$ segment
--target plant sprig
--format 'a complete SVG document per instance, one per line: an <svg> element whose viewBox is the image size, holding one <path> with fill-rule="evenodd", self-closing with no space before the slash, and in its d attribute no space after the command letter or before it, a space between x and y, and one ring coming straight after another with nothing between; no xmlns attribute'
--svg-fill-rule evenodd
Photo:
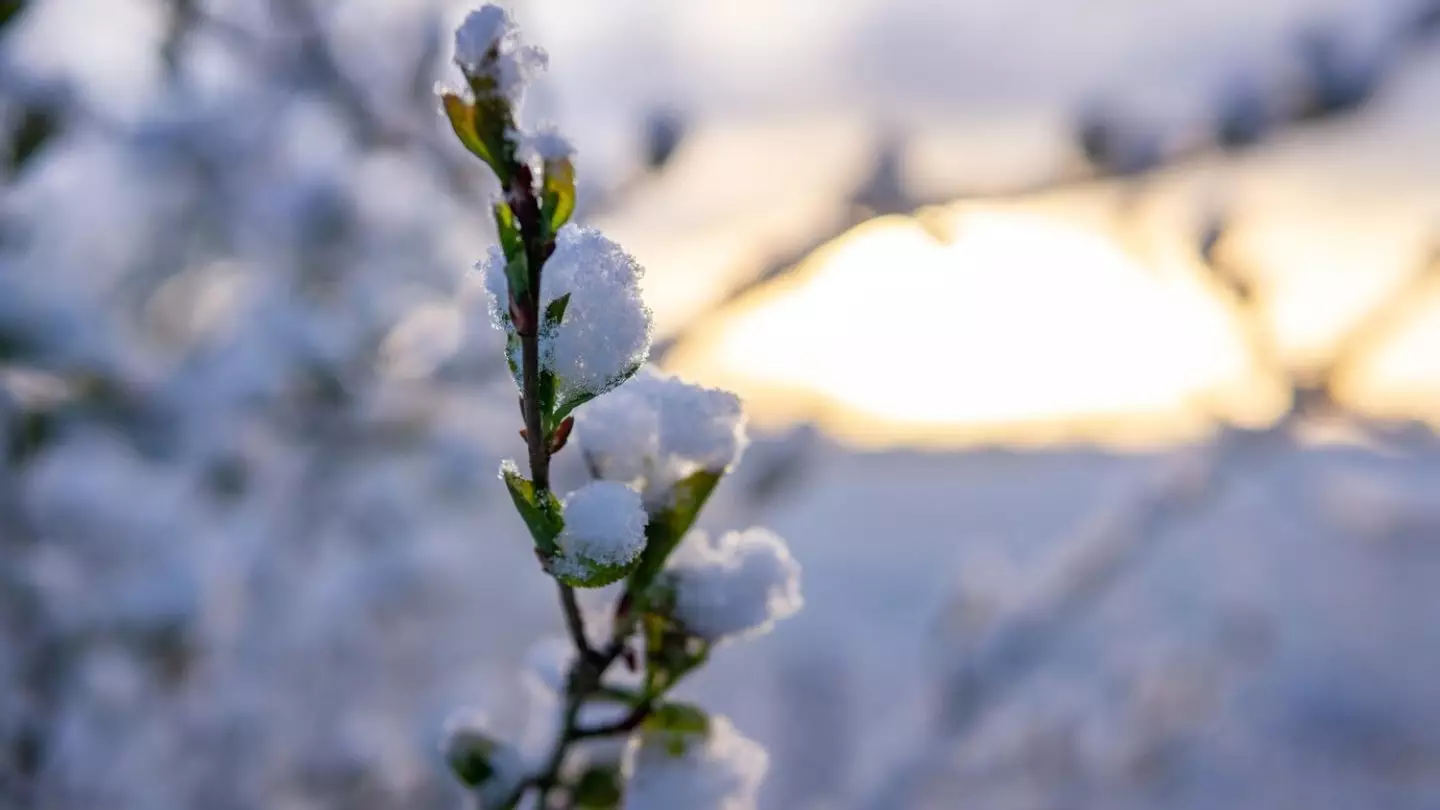
<svg viewBox="0 0 1440 810"><path fill-rule="evenodd" d="M567 224L575 208L575 172L569 145L555 131L520 132L515 110L524 68L545 62L537 50L520 44L505 12L488 5L470 15L457 33L456 61L466 78L467 90L443 92L442 107L462 145L491 167L503 191L492 207L499 245L483 264L495 323L507 333L506 353L519 390L528 470L507 461L500 475L533 539L536 557L555 581L573 655L564 679L558 732L545 758L527 771L515 751L470 728L455 736L446 753L458 777L493 806L513 810L534 793L540 806L614 810L626 794L618 763L573 773L571 754L582 742L641 734L667 757L682 758L690 744L711 738L711 719L702 709L667 699L677 684L704 664L719 637L766 629L770 620L798 609L798 568L774 535L735 535L702 550L686 576L668 567L718 482L743 449L743 413L735 396L659 377L647 370L620 395L591 404L585 414L618 412L649 420L650 439L614 429L595 434L633 440L618 455L662 454L664 461L643 457L626 467L646 470L643 481L613 468L616 452L585 456L596 480L561 499L551 489L550 460L569 444L577 407L597 399L639 373L649 346L650 314L638 296L639 265L597 232ZM684 588L731 587L736 577L749 577L740 590L753 604L718 622L686 618ZM592 645L575 589L624 581L607 640ZM618 662L642 674L638 690L605 683ZM592 703L625 708L616 720L586 724L582 716ZM765 758L753 755L743 764L752 772L736 784L758 785ZM663 434L677 446L645 450ZM759 751L745 740L726 751ZM735 731L717 718L724 735Z"/></svg>

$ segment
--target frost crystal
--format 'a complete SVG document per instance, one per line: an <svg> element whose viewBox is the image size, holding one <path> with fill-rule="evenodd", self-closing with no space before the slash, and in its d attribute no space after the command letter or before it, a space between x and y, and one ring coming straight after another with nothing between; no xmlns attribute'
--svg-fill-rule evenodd
<svg viewBox="0 0 1440 810"><path fill-rule="evenodd" d="M752 528L743 532L729 532L713 542L700 530L692 531L669 561L665 577L675 593L675 615L688 631L713 642L728 637L762 634L769 631L775 622L795 614L803 605L799 582L800 566L791 555L783 539L766 529Z"/></svg>
<svg viewBox="0 0 1440 810"><path fill-rule="evenodd" d="M601 477L640 486L648 505L664 505L677 482L700 470L723 472L737 461L746 444L743 410L739 399L729 392L701 387L646 368L613 394L589 405L578 414L579 438L585 453Z"/></svg>
<svg viewBox="0 0 1440 810"><path fill-rule="evenodd" d="M601 395L617 387L648 356L652 325L651 313L640 296L639 281L644 271L635 260L597 230L567 224L557 235L555 251L543 267L541 310L565 294L570 296L560 325L549 325L541 332L541 369L555 374L560 402ZM505 276L505 259L499 248L493 248L477 268L483 275L493 323L508 334L514 333L508 310L508 283ZM518 357L511 356L512 364L518 369Z"/></svg>
<svg viewBox="0 0 1440 810"><path fill-rule="evenodd" d="M543 49L521 42L517 29L504 9L495 5L487 5L470 13L455 32L455 62L468 77L487 79L513 104L518 103L531 77L546 68L549 58Z"/></svg>
<svg viewBox="0 0 1440 810"><path fill-rule="evenodd" d="M748 810L755 807L758 790L768 768L768 755L760 745L740 734L724 716L711 716L708 736L693 741L678 757L673 751L667 734L644 734L635 740L627 753L627 767L631 775L625 794L624 810Z"/></svg>
<svg viewBox="0 0 1440 810"><path fill-rule="evenodd" d="M565 527L558 539L560 555L553 562L554 573L577 584L602 585L619 578L639 556L644 547L647 518L638 493L623 484L601 481L588 484L567 496L564 502Z"/></svg>

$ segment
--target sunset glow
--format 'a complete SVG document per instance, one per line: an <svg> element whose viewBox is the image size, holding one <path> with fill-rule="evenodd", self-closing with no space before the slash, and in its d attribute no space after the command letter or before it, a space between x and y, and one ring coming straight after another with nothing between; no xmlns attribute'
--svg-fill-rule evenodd
<svg viewBox="0 0 1440 810"><path fill-rule="evenodd" d="M1062 433L1101 434L1124 441L1169 437L1200 429L1218 404L1244 411L1251 363L1223 304L1190 276L1162 273L1142 265L1107 237L1053 218L1009 211L967 211L956 220L954 241L942 242L912 219L893 217L868 222L818 252L792 275L721 315L673 354L667 366L739 390L762 420L814 412L837 434L863 445L924 437L1036 439Z"/></svg>

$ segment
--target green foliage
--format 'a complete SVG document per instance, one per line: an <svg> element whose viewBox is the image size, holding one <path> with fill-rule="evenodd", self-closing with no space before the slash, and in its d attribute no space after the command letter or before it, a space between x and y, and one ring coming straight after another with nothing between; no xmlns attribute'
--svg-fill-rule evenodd
<svg viewBox="0 0 1440 810"><path fill-rule="evenodd" d="M687 633L669 617L668 599L661 599L658 604L653 600L642 617L646 656L645 693L651 695L662 694L690 672L704 664L710 653L710 644Z"/></svg>
<svg viewBox="0 0 1440 810"><path fill-rule="evenodd" d="M8 424L8 432L5 438L5 455L8 463L12 465L20 465L39 454L54 438L59 428L59 417L55 412L46 410L29 410L21 413Z"/></svg>
<svg viewBox="0 0 1440 810"><path fill-rule="evenodd" d="M524 300L529 292L529 264L526 252L522 250L512 255L507 256L506 266L505 270L507 283L511 299L519 301ZM533 328L532 324L526 328Z"/></svg>
<svg viewBox="0 0 1440 810"><path fill-rule="evenodd" d="M557 423L572 413L575 409L597 397L600 393L591 391L574 392L563 398L557 405L552 419ZM638 372L642 365L638 363L627 368L615 378L609 381L605 390L612 390L631 378Z"/></svg>
<svg viewBox="0 0 1440 810"><path fill-rule="evenodd" d="M523 297L528 290L528 261L525 253L522 232L511 208L503 201L497 201L494 206L494 215L498 236L503 253L507 260L506 273L511 296L517 300Z"/></svg>
<svg viewBox="0 0 1440 810"><path fill-rule="evenodd" d="M703 507L723 476L723 471L700 470L676 484L672 503L664 508L653 510L646 528L646 546L631 580L632 593L643 594L663 568L665 562L694 524Z"/></svg>
<svg viewBox="0 0 1440 810"><path fill-rule="evenodd" d="M547 328L555 328L561 324L572 294L566 293L553 301L546 307L542 324L542 332Z"/></svg>
<svg viewBox="0 0 1440 810"><path fill-rule="evenodd" d="M474 104L465 100L455 93L444 93L441 97L444 111L459 141L470 151L498 172L495 154L490 145L480 136L476 123L476 109Z"/></svg>
<svg viewBox="0 0 1440 810"><path fill-rule="evenodd" d="M552 571L557 579L572 587L587 588L597 588L606 586L624 579L634 568L638 561L617 565L603 565L584 560L569 560L584 573L574 574L563 565ZM566 559L561 552L561 559Z"/></svg>
<svg viewBox="0 0 1440 810"><path fill-rule="evenodd" d="M590 765L577 779L571 791L574 806L586 810L613 810L619 807L623 797L623 776L617 763L607 765Z"/></svg>
<svg viewBox="0 0 1440 810"><path fill-rule="evenodd" d="M570 218L574 211L576 203L576 184L573 163L569 158L557 160L545 161L544 174L541 192L542 214L542 222L547 230L547 238L552 238Z"/></svg>
<svg viewBox="0 0 1440 810"><path fill-rule="evenodd" d="M563 511L560 501L549 490L537 491L532 482L522 476L512 467L502 468L502 477L517 509L530 531L540 554L547 559L555 557L557 550L555 540L564 528Z"/></svg>
<svg viewBox="0 0 1440 810"><path fill-rule="evenodd" d="M460 781L470 787L476 787L482 784L494 776L495 772L486 755L476 751L471 751L450 760L452 770Z"/></svg>
<svg viewBox="0 0 1440 810"><path fill-rule="evenodd" d="M499 93L492 80L484 76L467 77L474 94L473 101L452 92L443 93L441 97L444 111L457 137L464 146L488 165L503 183L515 172L515 146L507 134L513 127L513 116L507 99Z"/></svg>
<svg viewBox="0 0 1440 810"><path fill-rule="evenodd" d="M667 702L656 708L644 722L643 727L647 735L661 739L667 750L673 756L682 756L694 739L707 737L710 732L710 718L705 711L691 704L675 702Z"/></svg>
<svg viewBox="0 0 1440 810"><path fill-rule="evenodd" d="M557 423L567 417L578 407L594 399L597 395L592 392L579 392L563 398L558 403L553 415L553 420Z"/></svg>
<svg viewBox="0 0 1440 810"><path fill-rule="evenodd" d="M25 8L26 4L26 0L0 0L0 33L3 33L5 28L11 23L18 19L20 14Z"/></svg>
<svg viewBox="0 0 1440 810"><path fill-rule="evenodd" d="M499 744L476 731L467 730L456 733L448 742L445 753L447 761L457 778L464 784L472 788L480 787L497 776L497 769L492 760L499 749Z"/></svg>
<svg viewBox="0 0 1440 810"><path fill-rule="evenodd" d="M553 372L542 368L539 376L537 396L540 406L541 418L547 444L552 440L554 432L566 415L557 413L556 406L558 382ZM539 332L542 337L551 338L561 324L570 300L570 294L568 293L557 298L545 307Z"/></svg>
<svg viewBox="0 0 1440 810"><path fill-rule="evenodd" d="M57 114L50 108L40 105L28 105L23 108L20 119L10 139L7 158L8 167L11 174L18 173L59 130L60 122Z"/></svg>

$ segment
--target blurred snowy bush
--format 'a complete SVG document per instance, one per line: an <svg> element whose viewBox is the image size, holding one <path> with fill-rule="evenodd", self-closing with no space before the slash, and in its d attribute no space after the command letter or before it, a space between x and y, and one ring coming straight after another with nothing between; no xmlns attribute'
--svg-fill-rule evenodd
<svg viewBox="0 0 1440 810"><path fill-rule="evenodd" d="M509 527L489 487L501 431L494 388L505 380L496 338L464 324L483 292L467 285L462 271L491 238L481 179L448 144L431 95L440 20L431 6L367 18L302 2L105 2L0 2L0 515L0 807L156 807L455 806L432 743L457 678L520 628L476 638L474 616L497 613L517 590L481 586Z"/></svg>
<svg viewBox="0 0 1440 810"><path fill-rule="evenodd" d="M627 625L653 636L644 684L590 683L596 702L573 708L550 773L491 738L473 713L451 722L439 752L440 720L460 697L475 698L475 674L537 629L508 623L476 633L477 616L538 613L513 571L534 557L512 544L515 522L491 477L514 423L507 360L523 393L527 338L546 381L544 424L528 426L546 454L563 448L577 407L619 385L645 361L651 317L638 295L639 265L597 232L565 224L577 202L570 146L542 127L521 138L513 112L545 52L521 42L507 14L492 6L470 15L453 42L468 88L443 100L462 143L507 181L493 209L494 180L444 133L432 89L448 51L439 4L369 15L301 0L192 2L42 3L0 2L0 436L0 805L155 807L455 806L460 793L443 778L443 762L495 804L537 773L597 808L624 773L691 750L647 784L663 806L682 760L719 767L701 792L728 808L752 800L766 757L723 720L660 696L707 655L710 643L671 610L686 588L656 585L667 558L744 441L737 400L673 382L694 436L667 420L664 435L705 455L642 498L633 481L594 481L559 501L534 469L505 475L533 530L548 573L584 587L628 578ZM780 577L743 592L779 617L799 606L794 561L777 545ZM625 729L607 762L565 735L626 720L646 741L624 755ZM543 299L515 308L517 255L547 269ZM578 703L577 678L599 652L585 649L565 662L550 705ZM513 197L519 166L539 181L529 209ZM462 270L498 238L491 265L468 277ZM488 303L509 341L476 318ZM674 125L660 147L668 155L680 137ZM614 645L609 663L636 656Z"/></svg>

